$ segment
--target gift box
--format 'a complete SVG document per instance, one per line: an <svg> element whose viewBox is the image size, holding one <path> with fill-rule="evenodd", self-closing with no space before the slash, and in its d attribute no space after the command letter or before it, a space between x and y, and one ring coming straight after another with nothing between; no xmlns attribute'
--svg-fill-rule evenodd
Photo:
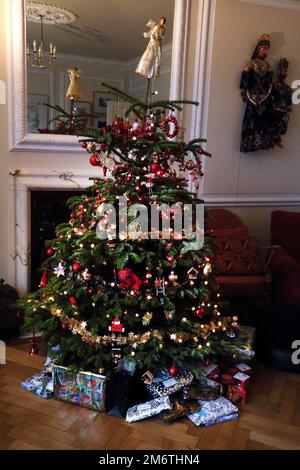
<svg viewBox="0 0 300 470"><path fill-rule="evenodd" d="M45 399L50 399L52 395L52 371L49 371L47 368L42 371L23 381L21 383L22 388L31 392Z"/></svg>
<svg viewBox="0 0 300 470"><path fill-rule="evenodd" d="M180 390L185 386L190 384L193 379L193 375L189 370L184 370L177 375L166 380L162 380L157 382L153 381L152 384L146 386L150 394L155 397L163 397L168 396Z"/></svg>
<svg viewBox="0 0 300 470"><path fill-rule="evenodd" d="M214 400L220 397L223 391L223 388L221 384L215 381L208 379L202 379L193 384L183 388L183 400L204 400L209 401Z"/></svg>
<svg viewBox="0 0 300 470"><path fill-rule="evenodd" d="M198 412L201 408L201 404L195 400L190 400L184 401L175 399L171 401L172 409L165 411L160 414L160 419L164 422L168 424L182 417Z"/></svg>
<svg viewBox="0 0 300 470"><path fill-rule="evenodd" d="M220 370L218 365L214 363L210 363L212 364L208 364L204 369L204 373L208 379L216 381L218 381L220 376Z"/></svg>
<svg viewBox="0 0 300 470"><path fill-rule="evenodd" d="M105 412L105 402L106 376L95 374L88 372L75 372L62 366L54 366L53 372L54 386L54 395L57 399L68 402L101 412Z"/></svg>
<svg viewBox="0 0 300 470"><path fill-rule="evenodd" d="M225 417L238 413L238 408L227 399L225 397L221 397L213 401L199 401L202 406L201 410L188 416L188 417L196 426L212 424Z"/></svg>
<svg viewBox="0 0 300 470"><path fill-rule="evenodd" d="M241 405L245 404L246 400L246 389L239 384L237 385L229 385L227 391L227 397L233 404L237 405L241 404Z"/></svg>
<svg viewBox="0 0 300 470"><path fill-rule="evenodd" d="M171 403L169 397L162 397L154 399L148 402L133 406L127 410L126 421L130 423L151 417L156 415L160 413L165 410L169 410L172 409Z"/></svg>

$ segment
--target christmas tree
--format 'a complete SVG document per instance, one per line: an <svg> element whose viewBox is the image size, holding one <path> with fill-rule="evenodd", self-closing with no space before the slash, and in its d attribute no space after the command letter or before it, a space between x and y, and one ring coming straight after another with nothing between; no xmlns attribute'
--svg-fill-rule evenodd
<svg viewBox="0 0 300 470"><path fill-rule="evenodd" d="M88 129L80 141L82 146L90 155L90 164L102 168L85 196L74 196L69 202L71 212L69 222L56 227L56 239L46 242L47 259L44 263L40 289L20 301L25 314L25 328L39 331L45 340L54 350L56 364L87 371L110 373L114 365L121 362L141 371L163 367L173 368L185 366L191 369L197 377L200 373L199 364L204 363L207 357L233 351L236 347L233 339L236 322L222 314L220 300L215 280L210 239L205 236L203 245L199 243L198 236L202 230L194 216L203 203L194 192L188 190L187 171L196 186L202 175L201 167L202 157L209 155L202 147L203 139L197 139L186 143L180 135L175 113L180 113L183 104L198 105L188 101L152 101L150 86L144 103L113 87L102 84L115 96L130 103L125 118L117 117L104 129ZM180 226L183 214L185 220L193 220L193 239L187 240ZM137 216L146 210L148 215L142 219ZM130 121L127 117L132 115L136 118ZM108 169L111 177L105 176Z"/></svg>

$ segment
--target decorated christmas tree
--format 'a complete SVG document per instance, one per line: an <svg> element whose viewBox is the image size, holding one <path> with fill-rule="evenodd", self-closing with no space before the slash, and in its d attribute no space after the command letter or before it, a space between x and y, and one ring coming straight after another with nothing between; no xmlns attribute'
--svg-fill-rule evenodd
<svg viewBox="0 0 300 470"><path fill-rule="evenodd" d="M88 129L80 141L82 146L90 155L90 164L99 167L99 176L84 196L76 196L70 199L70 220L56 228L56 238L46 243L47 258L44 264L40 288L20 302L25 314L25 327L41 333L45 341L51 346L56 364L109 375L116 365L124 364L140 372L165 367L172 371L180 367L188 367L197 378L201 372L201 366L208 357L234 351L236 322L223 315L215 280L210 240L204 234L201 214L203 203L194 192L188 191L188 177L196 187L202 176L201 164L203 157L210 155L202 148L203 138L184 143L176 117L184 105L198 105L194 102L164 101L152 102L150 82L144 103L111 86L103 84L111 94L128 102L128 110L125 118L115 117L112 124L102 129ZM187 221L193 221L189 230ZM126 118L135 115L134 120Z"/></svg>

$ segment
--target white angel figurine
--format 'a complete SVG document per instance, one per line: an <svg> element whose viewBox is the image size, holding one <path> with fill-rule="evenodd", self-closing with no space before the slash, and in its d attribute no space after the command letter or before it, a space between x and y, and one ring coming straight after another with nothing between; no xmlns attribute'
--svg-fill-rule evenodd
<svg viewBox="0 0 300 470"><path fill-rule="evenodd" d="M164 37L166 29L165 27L166 21L166 17L161 17L158 23L152 20L149 20L146 26L150 28L148 32L143 33L145 38L150 38L148 45L136 69L136 73L138 73L147 78L158 78L160 73L160 66L162 54L162 49L161 42Z"/></svg>

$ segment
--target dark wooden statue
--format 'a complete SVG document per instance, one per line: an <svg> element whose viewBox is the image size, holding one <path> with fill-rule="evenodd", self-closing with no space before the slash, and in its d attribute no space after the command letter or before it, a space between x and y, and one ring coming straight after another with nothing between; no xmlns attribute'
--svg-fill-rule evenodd
<svg viewBox="0 0 300 470"><path fill-rule="evenodd" d="M243 123L241 143L241 152L252 152L257 150L274 148L274 141L272 121L272 112L273 108L272 101L272 90L273 86L272 82L273 74L270 65L266 60L268 51L270 47L270 35L262 35L259 39L251 60L245 68L242 74L240 87L241 89L241 95L246 104L246 109Z"/></svg>
<svg viewBox="0 0 300 470"><path fill-rule="evenodd" d="M245 68L242 74L240 87L241 89L241 96L246 103L246 107L242 130L241 143L240 151L245 152L252 152L260 150L267 150L277 146L282 146L282 135L286 134L292 102L292 90L285 82L288 72L288 63L287 59L280 59L279 66L278 77L273 84L273 74L270 65L266 59L270 45L270 35L264 34L259 39L251 60Z"/></svg>
<svg viewBox="0 0 300 470"><path fill-rule="evenodd" d="M273 100L274 112L273 116L274 122L274 132L276 140L276 145L282 147L282 136L286 133L290 116L292 109L292 98L293 90L285 81L288 75L288 71L289 63L286 58L282 58L279 62L278 69L278 77L276 81L273 86Z"/></svg>

